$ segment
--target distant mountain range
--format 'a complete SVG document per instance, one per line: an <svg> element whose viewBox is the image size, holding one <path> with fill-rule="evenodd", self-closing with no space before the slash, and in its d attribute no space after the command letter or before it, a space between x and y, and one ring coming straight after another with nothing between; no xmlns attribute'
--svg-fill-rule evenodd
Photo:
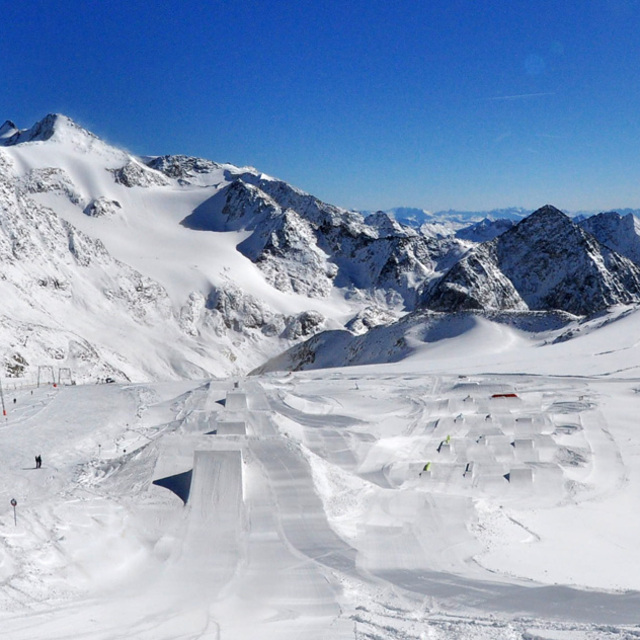
<svg viewBox="0 0 640 640"><path fill-rule="evenodd" d="M425 225L435 228L442 227L450 232L454 232L460 229L474 224L498 221L507 221L516 222L531 214L534 210L520 207L498 208L499 209L471 211L447 210L432 212L424 209L409 207L397 207L383 211L395 220L408 226L419 228ZM603 212L597 210L589 211L562 211L576 222ZM640 209L622 208L613 210L623 216L631 214L637 217L640 216ZM375 212L369 211L362 211L365 216L370 215Z"/></svg>
<svg viewBox="0 0 640 640"><path fill-rule="evenodd" d="M328 331L349 341L382 325L398 328L383 335L396 336L416 322L433 323L438 314L485 313L498 320L502 314L518 314L521 326L532 326L526 318L549 314L554 326L605 310L610 306L640 301L640 231L632 210L571 218L549 205L535 212L513 209L480 212L427 212L408 208L364 214L335 207L255 169L179 155L138 157L113 147L64 116L53 113L26 130L9 121L0 127L0 294L0 377L32 375L42 367L71 369L80 381L108 377L125 380L220 376L246 372L297 348L296 367L322 361L317 351Z"/></svg>

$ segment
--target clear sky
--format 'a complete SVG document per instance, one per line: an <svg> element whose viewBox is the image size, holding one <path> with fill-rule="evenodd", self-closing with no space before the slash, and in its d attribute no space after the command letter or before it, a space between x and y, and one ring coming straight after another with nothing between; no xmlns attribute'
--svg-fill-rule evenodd
<svg viewBox="0 0 640 640"><path fill-rule="evenodd" d="M365 209L413 206L429 209L482 209L511 206L537 207L548 202L568 210L640 207L640 4L638 0L397 0L161 1L27 0L1 3L0 72L0 120L10 119L24 129L50 112L63 112L108 141L140 154L183 153L260 169L342 207Z"/></svg>

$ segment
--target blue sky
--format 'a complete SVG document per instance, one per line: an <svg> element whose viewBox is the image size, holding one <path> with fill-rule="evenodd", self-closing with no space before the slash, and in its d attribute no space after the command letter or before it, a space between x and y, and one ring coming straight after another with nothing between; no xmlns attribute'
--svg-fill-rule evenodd
<svg viewBox="0 0 640 640"><path fill-rule="evenodd" d="M519 0L325 1L128 1L26 1L2 4L0 119L10 119L24 129L50 112L62 112L107 140L138 154L182 153L240 165L252 165L334 204L363 210L415 205L429 209L482 209L511 206L537 207L548 202L567 210L640 207L640 1L636 0L526 1Z"/></svg>

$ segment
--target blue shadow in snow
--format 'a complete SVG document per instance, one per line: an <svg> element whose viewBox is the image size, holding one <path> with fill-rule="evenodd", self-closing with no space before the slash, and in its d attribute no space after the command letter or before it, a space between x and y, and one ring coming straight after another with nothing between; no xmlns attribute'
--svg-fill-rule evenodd
<svg viewBox="0 0 640 640"><path fill-rule="evenodd" d="M188 500L190 491L192 475L192 470L152 481L154 485L160 486L168 489L174 493L186 504Z"/></svg>

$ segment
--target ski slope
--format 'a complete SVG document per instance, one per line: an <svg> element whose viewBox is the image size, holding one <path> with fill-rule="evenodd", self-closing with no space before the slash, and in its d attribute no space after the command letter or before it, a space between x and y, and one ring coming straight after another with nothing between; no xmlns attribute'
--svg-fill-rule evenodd
<svg viewBox="0 0 640 640"><path fill-rule="evenodd" d="M635 424L640 379L506 373L426 372L412 360L400 365L279 374L244 379L140 385L5 387L8 414L0 428L0 629L10 639L124 638L170 640L193 638L542 638L546 640L635 637L640 631L640 509L640 445ZM43 455L43 469L35 470L34 455ZM17 499L16 521L9 501Z"/></svg>

